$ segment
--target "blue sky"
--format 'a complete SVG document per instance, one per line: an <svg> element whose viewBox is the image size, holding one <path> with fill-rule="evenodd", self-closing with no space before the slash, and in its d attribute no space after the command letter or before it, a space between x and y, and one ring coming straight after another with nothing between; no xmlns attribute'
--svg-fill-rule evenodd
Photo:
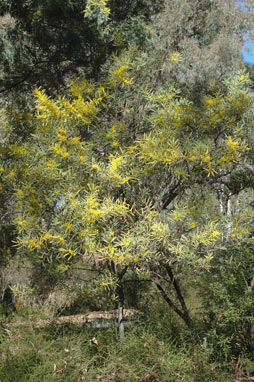
<svg viewBox="0 0 254 382"><path fill-rule="evenodd" d="M254 64L254 41L249 41L251 42L245 42L244 47L243 45L242 55L244 60L248 63L252 65ZM245 6L244 1L245 0L238 0L241 7L247 11L248 11L248 8Z"/></svg>
<svg viewBox="0 0 254 382"><path fill-rule="evenodd" d="M247 62L252 65L254 64L254 41L250 41L252 42L246 42L242 51L243 59ZM249 51L246 50L247 47Z"/></svg>

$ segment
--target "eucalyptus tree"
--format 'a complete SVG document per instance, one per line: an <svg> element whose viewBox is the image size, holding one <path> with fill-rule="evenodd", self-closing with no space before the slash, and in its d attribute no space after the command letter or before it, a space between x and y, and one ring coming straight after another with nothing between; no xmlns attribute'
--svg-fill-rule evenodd
<svg viewBox="0 0 254 382"><path fill-rule="evenodd" d="M242 53L244 41L252 39L254 34L253 28L254 6L253 0L242 2L235 0L224 1L220 0L173 0L165 2L165 8L159 15L155 16L154 29L158 37L156 44L160 52L160 60L157 65L157 81L165 82L165 77L173 79L182 86L182 90L190 97L198 101L200 93L205 94L210 83L216 84L239 69L243 69L247 64L243 62ZM168 59L179 62L178 68L168 66ZM169 57L173 50L175 56Z"/></svg>

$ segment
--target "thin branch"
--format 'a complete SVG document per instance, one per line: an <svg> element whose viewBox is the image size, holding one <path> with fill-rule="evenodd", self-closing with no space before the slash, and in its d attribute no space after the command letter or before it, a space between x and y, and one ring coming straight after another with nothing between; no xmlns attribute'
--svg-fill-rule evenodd
<svg viewBox="0 0 254 382"><path fill-rule="evenodd" d="M165 266L165 267L169 277L170 277L173 286L174 286L176 293L178 299L180 303L186 319L186 322L190 323L188 325L188 327L191 323L191 321L187 307L185 303L185 301L181 292L180 287L175 277L174 276L172 269L167 263Z"/></svg>
<svg viewBox="0 0 254 382"><path fill-rule="evenodd" d="M31 75L32 74L32 70L30 70L26 76L19 81L13 84L8 86L3 89L0 89L0 93L3 93L16 87L28 80L28 79Z"/></svg>
<svg viewBox="0 0 254 382"><path fill-rule="evenodd" d="M118 281L121 281L128 269L128 266L126 266L123 270L118 273Z"/></svg>
<svg viewBox="0 0 254 382"><path fill-rule="evenodd" d="M102 274L103 274L105 273L101 271L96 269L84 268L77 267L76 269L76 267L71 269L76 270L81 270L95 272Z"/></svg>
<svg viewBox="0 0 254 382"><path fill-rule="evenodd" d="M174 310L176 314L182 318L187 325L188 327L190 322L186 321L186 318L183 312L178 309L178 308L172 301L168 296L164 290L159 282L155 280L153 280L155 284L160 292L162 296L169 306Z"/></svg>
<svg viewBox="0 0 254 382"><path fill-rule="evenodd" d="M151 279L136 279L138 280L133 279L131 280L123 280L123 283L128 283L143 282L153 282L153 280Z"/></svg>

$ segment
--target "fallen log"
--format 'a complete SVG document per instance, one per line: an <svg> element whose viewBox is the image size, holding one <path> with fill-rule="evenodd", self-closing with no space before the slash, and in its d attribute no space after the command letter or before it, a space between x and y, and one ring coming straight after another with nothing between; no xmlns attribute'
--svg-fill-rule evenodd
<svg viewBox="0 0 254 382"><path fill-rule="evenodd" d="M7 329L23 327L43 328L52 325L60 326L59 325L71 324L80 327L84 325L89 327L96 328L105 328L113 326L118 324L118 310L112 310L110 311L101 311L89 312L85 314L81 314L66 316L61 316L56 318L44 320L28 321L12 322L14 323L3 324L3 327ZM125 309L123 312L123 317L122 321L126 327L132 321L143 315L143 313L137 310L131 309Z"/></svg>

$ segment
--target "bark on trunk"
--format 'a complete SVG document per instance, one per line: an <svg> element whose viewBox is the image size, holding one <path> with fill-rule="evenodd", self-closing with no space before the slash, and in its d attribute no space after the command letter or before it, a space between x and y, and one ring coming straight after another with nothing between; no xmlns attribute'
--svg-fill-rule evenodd
<svg viewBox="0 0 254 382"><path fill-rule="evenodd" d="M171 308L172 308L179 317L181 317L188 327L191 327L191 321L188 313L186 316L185 312L182 312L172 301L164 290L161 285L158 281L154 280L154 282L161 294L164 299L170 307Z"/></svg>
<svg viewBox="0 0 254 382"><path fill-rule="evenodd" d="M191 326L191 320L185 301L181 292L180 286L179 286L178 282L174 276L172 269L169 265L165 265L166 269L176 293L177 297L179 301L180 302L184 317L185 317L185 321L188 326Z"/></svg>

